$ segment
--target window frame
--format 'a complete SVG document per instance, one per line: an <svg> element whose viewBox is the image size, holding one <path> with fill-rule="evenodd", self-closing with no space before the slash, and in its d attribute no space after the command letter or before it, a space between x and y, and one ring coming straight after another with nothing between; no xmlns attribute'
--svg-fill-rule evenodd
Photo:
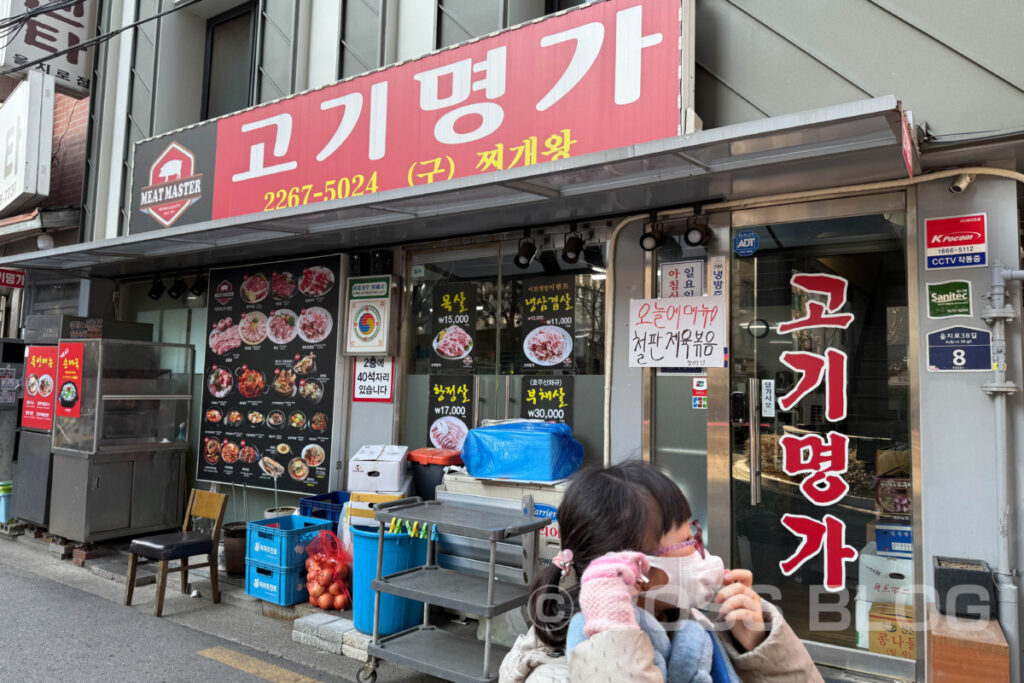
<svg viewBox="0 0 1024 683"><path fill-rule="evenodd" d="M218 26L248 13L250 17L249 28L249 55L250 59L247 103L243 109L254 105L254 86L257 66L255 45L258 15L258 9L256 0L248 0L207 20L206 29L200 121L205 121L209 119L210 72L212 57L214 31Z"/></svg>

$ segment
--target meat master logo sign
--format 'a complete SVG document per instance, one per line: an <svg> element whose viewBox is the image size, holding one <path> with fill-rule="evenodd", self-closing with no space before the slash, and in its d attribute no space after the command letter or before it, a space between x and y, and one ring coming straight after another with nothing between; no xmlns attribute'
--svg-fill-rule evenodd
<svg viewBox="0 0 1024 683"><path fill-rule="evenodd" d="M151 166L148 178L149 184L140 190L139 207L142 212L147 213L165 227L170 227L195 202L202 196L202 173L196 173L195 157L191 151L176 142L171 142Z"/></svg>

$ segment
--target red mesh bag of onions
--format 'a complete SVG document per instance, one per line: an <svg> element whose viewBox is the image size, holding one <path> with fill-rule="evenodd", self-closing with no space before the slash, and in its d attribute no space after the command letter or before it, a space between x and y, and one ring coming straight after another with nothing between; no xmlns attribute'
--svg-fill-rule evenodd
<svg viewBox="0 0 1024 683"><path fill-rule="evenodd" d="M351 552L343 546L335 533L323 529L307 547L307 588L311 604L325 610L347 610L351 605L351 595L350 586L352 562Z"/></svg>

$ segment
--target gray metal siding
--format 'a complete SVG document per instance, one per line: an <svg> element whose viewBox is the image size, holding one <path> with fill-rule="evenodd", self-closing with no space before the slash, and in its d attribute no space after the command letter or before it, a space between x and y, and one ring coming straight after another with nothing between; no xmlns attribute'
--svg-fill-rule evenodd
<svg viewBox="0 0 1024 683"><path fill-rule="evenodd" d="M982 13L975 10L978 4L923 0L789 0L780 3L763 0L696 0L697 111L708 128L886 94L895 94L938 134L994 130L1024 126L1024 40L1024 4L1016 0L990 0Z"/></svg>

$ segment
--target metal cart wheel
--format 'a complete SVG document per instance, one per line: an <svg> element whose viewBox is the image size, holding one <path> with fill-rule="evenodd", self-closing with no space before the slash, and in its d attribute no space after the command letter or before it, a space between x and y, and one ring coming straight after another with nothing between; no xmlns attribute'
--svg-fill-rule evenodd
<svg viewBox="0 0 1024 683"><path fill-rule="evenodd" d="M376 670L378 666L376 662L371 662L357 672L356 677L356 681L359 683L375 683L377 678L377 674Z"/></svg>

